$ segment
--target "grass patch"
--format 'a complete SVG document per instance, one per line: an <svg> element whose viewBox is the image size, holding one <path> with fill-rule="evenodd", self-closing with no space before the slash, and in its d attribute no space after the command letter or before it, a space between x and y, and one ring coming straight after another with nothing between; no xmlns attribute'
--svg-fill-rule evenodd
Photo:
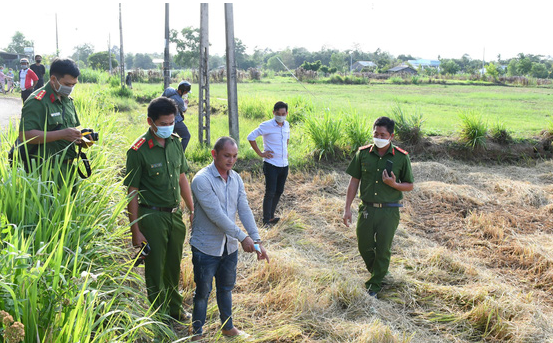
<svg viewBox="0 0 553 343"><path fill-rule="evenodd" d="M400 104L395 104L391 109L390 117L395 121L395 132L399 139L404 142L410 144L416 144L420 142L423 136L422 125L424 121L422 112L418 109L409 114L405 112Z"/></svg>
<svg viewBox="0 0 553 343"><path fill-rule="evenodd" d="M488 131L488 124L479 112L474 110L466 110L461 112L459 116L461 120L460 138L467 148L474 150L482 149L486 147L486 142Z"/></svg>

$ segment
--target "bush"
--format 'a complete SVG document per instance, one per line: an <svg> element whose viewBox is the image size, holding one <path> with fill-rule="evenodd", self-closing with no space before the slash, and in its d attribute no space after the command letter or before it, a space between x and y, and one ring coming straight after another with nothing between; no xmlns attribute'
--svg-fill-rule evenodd
<svg viewBox="0 0 553 343"><path fill-rule="evenodd" d="M404 142L410 144L415 144L419 143L423 136L422 127L423 122L424 122L422 113L418 110L416 110L411 114L406 113L400 105L397 104L392 107L390 117L394 120L396 124L395 128L395 132L399 139Z"/></svg>
<svg viewBox="0 0 553 343"><path fill-rule="evenodd" d="M371 123L369 123L367 116L363 116L358 114L355 110L351 109L349 114L343 114L346 119L345 128L345 133L347 138L347 142L352 152L356 151L360 147L366 145L371 137Z"/></svg>
<svg viewBox="0 0 553 343"><path fill-rule="evenodd" d="M250 97L246 96L239 99L238 107L239 115L243 116L250 119L261 119L267 117L267 115L272 115L273 106L275 102L269 99L261 98L256 96L254 97Z"/></svg>
<svg viewBox="0 0 553 343"><path fill-rule="evenodd" d="M512 142L512 137L509 131L505 128L505 124L501 122L499 122L492 126L490 130L490 134L492 141L493 141L500 144L507 144L511 142Z"/></svg>
<svg viewBox="0 0 553 343"><path fill-rule="evenodd" d="M488 124L483 119L480 113L470 110L466 110L468 111L461 112L460 117L462 121L461 126L460 137L462 142L464 142L466 146L474 150L476 149L485 148L486 144L486 139L488 131Z"/></svg>
<svg viewBox="0 0 553 343"><path fill-rule="evenodd" d="M315 150L318 154L319 159L333 157L335 157L339 149L339 141L342 135L342 126L340 118L333 116L328 110L321 116L310 116L305 118L305 130L315 146Z"/></svg>
<svg viewBox="0 0 553 343"><path fill-rule="evenodd" d="M394 76L389 78L389 81L394 84L403 84L404 82L403 78L398 76Z"/></svg>
<svg viewBox="0 0 553 343"><path fill-rule="evenodd" d="M307 116L311 116L314 113L315 107L312 100L299 95L286 100L288 104L289 110L288 108L289 113L287 119L291 124L299 123L304 121Z"/></svg>
<svg viewBox="0 0 553 343"><path fill-rule="evenodd" d="M88 83L105 84L110 78L110 76L108 72L104 71L96 70L88 68L83 68L85 69L80 69L79 82L84 83Z"/></svg>

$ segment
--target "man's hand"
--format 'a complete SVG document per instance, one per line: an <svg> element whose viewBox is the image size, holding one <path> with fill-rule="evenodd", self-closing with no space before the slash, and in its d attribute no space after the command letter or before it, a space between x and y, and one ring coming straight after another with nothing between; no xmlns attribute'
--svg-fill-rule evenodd
<svg viewBox="0 0 553 343"><path fill-rule="evenodd" d="M260 157L267 158L272 158L273 156L273 151L268 150L263 152L260 155Z"/></svg>
<svg viewBox="0 0 553 343"><path fill-rule="evenodd" d="M132 241L133 247L137 248L141 247L142 242L146 242L147 244L147 241L143 234L139 231L132 233Z"/></svg>
<svg viewBox="0 0 553 343"><path fill-rule="evenodd" d="M395 188L396 180L396 179L395 175L392 170L391 175L388 175L387 170L384 170L382 174L382 179L384 183L391 187Z"/></svg>
<svg viewBox="0 0 553 343"><path fill-rule="evenodd" d="M260 247L261 252L260 252L256 250L257 256L258 261L265 259L267 263L270 263L270 260L266 250L260 243L259 245L259 249Z"/></svg>
<svg viewBox="0 0 553 343"><path fill-rule="evenodd" d="M249 236L245 238L241 243L242 246L244 251L250 253L255 251L254 243L252 239Z"/></svg>
<svg viewBox="0 0 553 343"><path fill-rule="evenodd" d="M82 136L81 131L75 128L67 128L62 130L61 129L63 139L72 142L79 144L82 142Z"/></svg>
<svg viewBox="0 0 553 343"><path fill-rule="evenodd" d="M352 222L352 213L350 209L348 208L344 210L343 219L343 221L347 228Z"/></svg>

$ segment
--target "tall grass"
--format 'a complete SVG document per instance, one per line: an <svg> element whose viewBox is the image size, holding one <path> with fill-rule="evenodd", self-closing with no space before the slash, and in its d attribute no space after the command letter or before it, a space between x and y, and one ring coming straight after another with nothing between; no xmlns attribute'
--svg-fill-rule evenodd
<svg viewBox="0 0 553 343"><path fill-rule="evenodd" d="M307 134L315 146L315 151L319 159L326 158L336 157L339 150L340 142L342 135L342 121L338 118L330 113L330 111L326 111L321 115L313 116L305 119L304 129Z"/></svg>
<svg viewBox="0 0 553 343"><path fill-rule="evenodd" d="M422 129L423 119L423 115L418 109L414 111L410 114L406 112L400 104L397 103L391 108L390 113L391 111L390 117L396 122L395 132L401 141L411 144L417 144L422 138L423 134Z"/></svg>
<svg viewBox="0 0 553 343"><path fill-rule="evenodd" d="M133 270L128 251L124 248L129 238L124 212L128 201L121 180L121 159L118 126L113 112L105 112L106 105L92 100L93 96L75 91L75 97L81 123L100 132L100 141L86 153L92 162L93 174L88 180L79 180L74 169L63 178L54 159L45 160L43 167L26 174L17 164L8 168L6 147L0 153L0 272L0 307L25 326L25 342L93 342L150 340L154 338L175 338L172 332L148 306L143 281ZM7 141L14 141L16 133L12 128L3 133Z"/></svg>
<svg viewBox="0 0 553 343"><path fill-rule="evenodd" d="M474 150L476 149L485 148L486 144L486 140L488 131L488 126L487 122L483 119L481 113L475 110L465 110L460 113L461 124L460 135L461 141L468 147Z"/></svg>
<svg viewBox="0 0 553 343"><path fill-rule="evenodd" d="M239 115L243 116L250 119L262 119L272 115L273 108L275 101L271 99L263 98L256 96L251 97L239 97L238 107Z"/></svg>
<svg viewBox="0 0 553 343"><path fill-rule="evenodd" d="M349 113L344 113L341 115L345 120L345 136L347 141L347 145L349 146L351 151L356 151L360 147L366 145L371 138L371 124L369 120L368 116L364 116L360 114L354 109L351 107Z"/></svg>

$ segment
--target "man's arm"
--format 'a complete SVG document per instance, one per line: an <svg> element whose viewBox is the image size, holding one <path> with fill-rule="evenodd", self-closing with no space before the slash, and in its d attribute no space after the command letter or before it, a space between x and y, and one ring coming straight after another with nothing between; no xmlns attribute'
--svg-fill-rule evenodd
<svg viewBox="0 0 553 343"><path fill-rule="evenodd" d="M128 207L128 212L129 222L131 223L132 243L134 247L140 247L142 242L147 242L146 238L144 237L139 228L138 223L138 210L139 206L138 201L138 188L130 186L128 188L128 193L131 198Z"/></svg>
<svg viewBox="0 0 553 343"><path fill-rule="evenodd" d="M20 141L24 142L28 140L28 144L40 144L47 143L60 140L66 140L71 142L75 141L79 145L82 141L82 136L81 131L75 128L66 128L66 129L54 131L49 131L47 132L35 129L26 131L20 131L19 136Z"/></svg>
<svg viewBox="0 0 553 343"><path fill-rule="evenodd" d="M343 220L344 223L348 228L352 221L351 205L357 193L360 182L360 179L355 178L351 177L347 190L346 194L346 198L344 211Z"/></svg>
<svg viewBox="0 0 553 343"><path fill-rule="evenodd" d="M249 142L251 146L258 156L262 157L263 158L272 158L273 156L273 152L269 150L267 151L261 152L255 140L249 140Z"/></svg>
<svg viewBox="0 0 553 343"><path fill-rule="evenodd" d="M193 219L194 211L194 207L190 185L187 178L185 173L181 173L179 179L180 192L181 196L184 200L187 207L190 213L190 223L192 223Z"/></svg>
<svg viewBox="0 0 553 343"><path fill-rule="evenodd" d="M392 170L391 174L391 176L388 175L386 170L384 170L382 176L383 182L389 186L399 191L405 192L412 191L414 187L414 183L405 182L397 183L396 181L396 177Z"/></svg>
<svg viewBox="0 0 553 343"><path fill-rule="evenodd" d="M242 246L245 252L256 252L258 260L262 260L265 259L268 264L270 260L266 250L263 246L261 240L255 221L254 217L248 202L243 182L240 177L239 184L238 207L238 214L241 221L249 236L242 242ZM259 246L259 250L256 251L254 244L256 241Z"/></svg>

